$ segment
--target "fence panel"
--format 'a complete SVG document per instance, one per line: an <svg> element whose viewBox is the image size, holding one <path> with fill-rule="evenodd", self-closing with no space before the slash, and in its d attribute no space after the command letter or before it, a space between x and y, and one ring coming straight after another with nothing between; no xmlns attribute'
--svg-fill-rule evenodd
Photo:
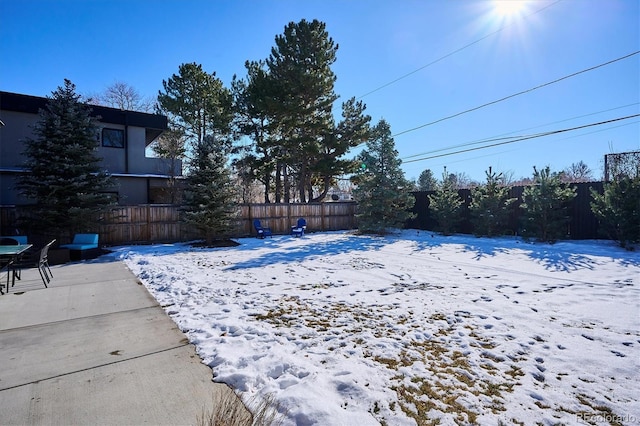
<svg viewBox="0 0 640 426"><path fill-rule="evenodd" d="M103 219L93 231L100 234L101 243L107 245L184 241L201 238L198 231L180 222L179 207L172 205L139 205L135 206L120 206L104 215ZM229 237L242 237L254 235L253 219L259 218L264 226L269 226L275 234L287 234L300 216L306 219L309 232L333 230L355 229L355 202L338 202L334 203L290 204L240 204L239 214L236 224ZM15 234L16 219L23 209L12 206L0 206L0 229L3 235Z"/></svg>
<svg viewBox="0 0 640 426"><path fill-rule="evenodd" d="M162 242L186 241L200 238L198 231L183 225L179 219L179 207L172 205L141 205L137 206L120 206L113 211L105 215L103 223L96 225L95 231L100 233L102 243L109 245ZM354 201L342 202L299 204L246 204L240 205L237 223L229 237L244 237L254 235L253 219L260 219L263 225L271 227L275 234L287 234L300 216L306 218L309 232L356 229L358 225L355 216L357 205ZM569 237L573 239L593 239L602 237L598 232L598 221L591 211L590 206L591 198L590 187L602 194L603 182L570 184L576 188L577 197L570 203L568 213L571 217L568 230ZM407 222L408 228L433 230L436 223L429 214L429 204L428 195L433 192L414 192L416 201L413 210L415 217ZM29 210L13 206L0 206L0 234L5 235L15 234L17 217ZM518 208L521 203L524 187L511 187L510 197L516 198L509 222L509 231L514 234L518 233L522 209ZM469 219L468 205L470 198L470 190L461 190L460 194L465 202L465 212L460 230L464 232L473 232Z"/></svg>

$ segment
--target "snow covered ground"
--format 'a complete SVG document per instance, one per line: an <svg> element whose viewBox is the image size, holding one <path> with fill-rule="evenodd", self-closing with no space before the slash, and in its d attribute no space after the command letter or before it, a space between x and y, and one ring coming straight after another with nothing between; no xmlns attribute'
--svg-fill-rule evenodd
<svg viewBox="0 0 640 426"><path fill-rule="evenodd" d="M204 362L213 368L215 381L224 382L250 396L271 394L288 412L285 425L376 425L451 424L636 424L640 419L640 253L624 251L609 241L560 242L553 245L527 242L513 238L444 237L424 231L407 230L388 237L359 236L346 232L315 233L299 238L279 236L263 240L252 238L238 239L238 247L204 249L182 244L118 247L112 255L126 262L196 347Z"/></svg>

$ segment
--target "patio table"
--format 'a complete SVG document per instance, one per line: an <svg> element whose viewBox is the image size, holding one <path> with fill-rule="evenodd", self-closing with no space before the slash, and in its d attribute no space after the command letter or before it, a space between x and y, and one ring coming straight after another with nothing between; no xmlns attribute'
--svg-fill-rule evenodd
<svg viewBox="0 0 640 426"><path fill-rule="evenodd" d="M33 246L33 244L20 244L18 245L0 245L0 265L2 265L2 269L7 268L7 279L6 288L7 294L9 291L9 278L12 274L12 287L15 283L15 275L11 272L10 267L13 262L17 261L19 257ZM5 286L0 283L0 294L4 294L1 288Z"/></svg>

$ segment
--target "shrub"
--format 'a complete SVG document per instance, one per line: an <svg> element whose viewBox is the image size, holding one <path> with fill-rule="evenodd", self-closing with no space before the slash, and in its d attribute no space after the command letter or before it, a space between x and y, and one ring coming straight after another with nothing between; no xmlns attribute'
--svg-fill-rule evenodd
<svg viewBox="0 0 640 426"><path fill-rule="evenodd" d="M567 227L569 218L566 212L568 203L576 196L575 188L568 187L561 182L561 173L551 173L549 166L539 172L534 166L533 184L525 189L523 195L523 203L520 207L524 209L523 224L523 235L527 237L534 237L541 241L552 242L567 235Z"/></svg>
<svg viewBox="0 0 640 426"><path fill-rule="evenodd" d="M617 240L622 248L632 248L633 243L640 243L640 177L631 178L624 176L604 185L604 193L600 194L592 189L591 192L592 198L591 207L592 211L600 220L608 237Z"/></svg>
<svg viewBox="0 0 640 426"><path fill-rule="evenodd" d="M474 234L480 236L490 236L505 234L509 215L509 208L517 200L514 198L508 198L509 192L508 187L502 186L502 174L491 173L491 167L486 174L487 179L486 184L480 186L472 190L472 201L470 206L471 220L474 226Z"/></svg>
<svg viewBox="0 0 640 426"><path fill-rule="evenodd" d="M445 175L441 184L436 193L428 196L430 203L429 208L433 216L437 223L437 230L445 235L450 235L454 233L461 218L461 207L463 202L459 196L458 191L452 179L447 179Z"/></svg>

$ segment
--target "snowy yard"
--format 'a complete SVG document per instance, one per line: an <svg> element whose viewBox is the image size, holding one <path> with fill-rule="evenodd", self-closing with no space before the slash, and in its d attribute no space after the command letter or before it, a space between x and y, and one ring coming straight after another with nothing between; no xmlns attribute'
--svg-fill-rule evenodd
<svg viewBox="0 0 640 426"><path fill-rule="evenodd" d="M640 421L640 253L624 251L608 241L560 242L554 245L531 243L512 238L481 239L470 236L443 237L424 231L407 230L390 237L358 236L343 232L309 234L299 239L284 235L264 240L239 238L239 247L204 249L182 244L118 247L113 255L124 260L196 346L204 362L213 368L214 380L226 383L250 396L271 393L288 411L286 425L399 425L452 424L631 424Z"/></svg>

